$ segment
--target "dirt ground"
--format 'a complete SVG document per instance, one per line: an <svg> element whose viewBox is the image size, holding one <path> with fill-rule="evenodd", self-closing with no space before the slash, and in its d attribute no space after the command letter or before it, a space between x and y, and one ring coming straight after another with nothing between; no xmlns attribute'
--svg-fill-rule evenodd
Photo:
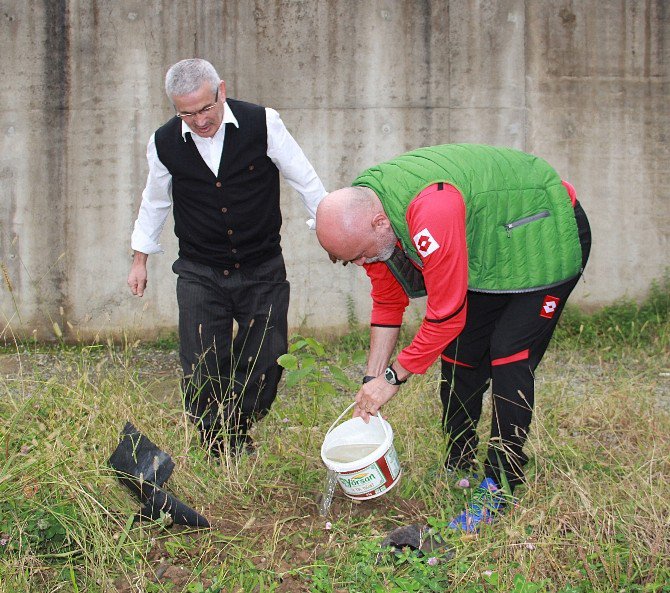
<svg viewBox="0 0 670 593"><path fill-rule="evenodd" d="M123 367L136 370L141 380L145 380L153 397L161 401L172 400L177 402L180 367L177 352L157 349L135 349L125 359L102 348L89 362L99 372L117 372ZM290 528L292 532L307 532L312 534L314 545L307 549L284 549L281 559L251 558L259 569L266 569L271 561L273 570L279 574L288 573L292 567L309 565L317 559L317 554L326 546L331 535L324 527L325 519L319 517L316 507L317 501L288 488L278 490L275 496L287 498L282 504L293 509ZM578 397L585 395L593 381L608 382L608 376L623 371L620 363L587 363L574 356L564 361L559 353L550 351L538 372L538 388L544 381L559 381L569 377L570 392ZM10 380L37 376L41 379L65 375L77 359L77 353L68 361L69 356L55 350L53 353L0 354L0 377ZM149 566L145 577L157 583L172 584L174 591L182 591L193 577L185 566L193 565L188 557L176 558L170 554L163 541L157 541L148 554ZM417 502L392 499L395 506L389 507L389 500L377 501L366 501L365 505L354 505L338 490L333 503L332 512L336 516L345 505L353 518L367 516L378 511L406 524L418 521L425 511ZM625 374L640 378L646 389L652 388L660 408L670 411L670 369L657 361L627 360ZM235 509L234 513L222 515L221 508L214 505L202 511L212 522L213 531L224 538L238 535L245 518L252 515L252 509ZM245 537L266 541L274 536L277 526L272 518L257 518L253 523L244 527ZM183 554L192 556L201 562L208 557L215 563L222 550L212 545L211 534L191 536L197 539L202 537L202 545L195 545ZM297 577L287 575L276 590L285 593L308 591L308 584ZM126 576L115 580L116 589L122 593L136 592L137 588ZM182 528L174 526L171 530L178 534ZM202 583L206 588L210 583L205 578Z"/></svg>
<svg viewBox="0 0 670 593"><path fill-rule="evenodd" d="M247 518L258 514L258 508L222 508L220 503L214 502L199 511L210 520L212 530L200 534L191 532L189 537L195 544L181 551L177 557L166 548L166 539L156 538L147 556L148 564L144 577L150 581L170 586L170 590L183 591L194 577L189 569L195 564L211 563L215 566L223 561L225 542L237 538L243 529L244 540L266 542L277 536L277 518L258 516L251 522ZM316 561L333 534L324 528L327 518L320 517L318 511L319 493L297 492L288 485L273 492L273 506L292 510L290 523L282 527L294 533L309 533L311 544L307 549L287 544L278 549L279 558L254 557L249 559L261 570L269 569L284 577L276 590L281 593L309 592L309 584L299 577L288 573L297 566L308 566ZM87 362L99 374L122 372L122 365L130 369L137 369L140 380L144 380L151 395L157 401L168 401L180 406L178 390L181 371L177 353L173 351L141 349L132 353L131 357L122 361L102 350ZM53 377L65 377L80 360L75 353L56 352L49 353L0 354L0 376L9 381L38 378L43 381ZM398 500L371 500L361 504L352 503L338 488L331 507L329 518L345 514L352 520L364 520L371 514L379 513L399 521L410 523L419 521L425 511L418 502ZM138 592L137 575L117 577L113 586L121 593ZM173 525L170 530L171 535L178 536L185 528ZM207 578L197 577L205 588L212 583Z"/></svg>

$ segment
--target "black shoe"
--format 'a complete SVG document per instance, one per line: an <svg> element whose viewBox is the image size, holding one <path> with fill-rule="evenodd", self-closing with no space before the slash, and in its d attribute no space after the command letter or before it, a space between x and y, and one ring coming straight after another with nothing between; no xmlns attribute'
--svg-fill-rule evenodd
<svg viewBox="0 0 670 593"><path fill-rule="evenodd" d="M230 448L231 456L235 457L246 456L250 456L256 454L256 447L252 437L247 433L242 434L236 434L231 436L230 441Z"/></svg>
<svg viewBox="0 0 670 593"><path fill-rule="evenodd" d="M219 459L228 455L233 458L255 454L256 447L251 436L246 434L221 435L208 438L202 437L203 446L212 458Z"/></svg>

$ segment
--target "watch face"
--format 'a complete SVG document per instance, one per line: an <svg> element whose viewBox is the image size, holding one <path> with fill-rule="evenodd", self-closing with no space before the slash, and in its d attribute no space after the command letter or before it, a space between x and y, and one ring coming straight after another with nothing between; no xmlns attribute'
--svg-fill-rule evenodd
<svg viewBox="0 0 670 593"><path fill-rule="evenodd" d="M394 384L394 386L397 382L397 377L394 371L391 367L388 367L385 371L385 378L390 384Z"/></svg>

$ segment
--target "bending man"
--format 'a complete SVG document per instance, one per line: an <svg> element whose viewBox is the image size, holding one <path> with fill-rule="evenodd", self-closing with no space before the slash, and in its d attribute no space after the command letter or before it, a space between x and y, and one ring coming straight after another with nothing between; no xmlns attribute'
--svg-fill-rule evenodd
<svg viewBox="0 0 670 593"><path fill-rule="evenodd" d="M445 464L448 470L467 469L474 463L478 442L476 431L484 394L492 381L493 420L481 488L487 493L501 491L503 485L511 492L523 479L523 467L527 459L523 451L531 420L534 398L534 372L545 351L562 310L587 261L590 248L590 226L573 190L544 160L515 150L464 144L417 149L364 171L352 185L327 195L317 209L317 238L330 257L364 266L372 284L371 346L364 383L356 398L355 415L367 420L392 398L411 374L422 374L440 355L442 359L441 393L444 427L450 446ZM426 315L413 341L390 363L408 298L427 295ZM481 505L482 492L476 492L477 500L452 522L452 527L473 530L504 503L504 497L490 497L488 510Z"/></svg>

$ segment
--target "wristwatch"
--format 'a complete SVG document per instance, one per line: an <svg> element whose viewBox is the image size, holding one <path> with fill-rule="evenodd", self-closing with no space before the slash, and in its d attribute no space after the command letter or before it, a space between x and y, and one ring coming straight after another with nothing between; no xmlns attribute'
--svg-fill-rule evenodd
<svg viewBox="0 0 670 593"><path fill-rule="evenodd" d="M393 368L391 363L386 369L384 373L384 377L387 382L392 385L399 385L404 384L407 380L399 380L397 372Z"/></svg>

